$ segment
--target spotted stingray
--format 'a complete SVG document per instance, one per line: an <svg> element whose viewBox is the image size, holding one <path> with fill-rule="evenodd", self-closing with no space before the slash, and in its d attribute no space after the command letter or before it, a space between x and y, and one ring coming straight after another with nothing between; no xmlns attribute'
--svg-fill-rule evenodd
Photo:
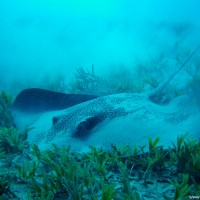
<svg viewBox="0 0 200 200"><path fill-rule="evenodd" d="M177 136L188 133L190 138L199 139L200 133L200 116L199 107L193 102L191 97L184 95L169 99L163 99L158 95L165 89L168 84L174 77L185 65L200 47L198 47L180 67L162 84L156 89L150 93L144 94L124 93L105 96L79 95L67 94L59 93L35 88L22 91L17 97L13 105L13 111L16 121L16 125L21 126L27 124L34 128L29 131L28 140L30 144L35 143L42 150L49 149L54 144L61 146L66 146L70 145L73 150L82 151L87 151L90 146L109 148L111 144L124 145L146 145L149 137L155 138L159 136L161 139L160 144L167 147L176 140Z"/></svg>

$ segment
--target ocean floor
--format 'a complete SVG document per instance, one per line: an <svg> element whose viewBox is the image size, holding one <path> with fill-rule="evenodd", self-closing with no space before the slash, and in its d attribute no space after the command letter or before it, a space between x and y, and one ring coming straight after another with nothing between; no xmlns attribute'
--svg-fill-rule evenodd
<svg viewBox="0 0 200 200"><path fill-rule="evenodd" d="M14 134L18 131L10 128L10 130L1 128L0 133L5 135L10 134L10 139L12 139L12 143L8 144L8 140L1 138L0 142L1 146L0 163L1 172L0 175L0 193L1 199L18 199L22 200L31 199L91 199L183 199L189 199L190 196L200 196L199 174L200 170L200 162L199 158L200 152L200 146L198 141L191 141L187 140L187 135L177 138L177 143L170 149L165 150L159 143L159 137L155 140L150 139L147 142L149 152L144 152L144 147L138 147L134 146L134 151L127 146L121 147L113 146L112 150L107 150L91 147L91 151L87 153L80 153L71 151L70 148L60 148L54 145L50 150L41 152L35 145L29 147L26 140L20 141L24 137L14 138Z"/></svg>

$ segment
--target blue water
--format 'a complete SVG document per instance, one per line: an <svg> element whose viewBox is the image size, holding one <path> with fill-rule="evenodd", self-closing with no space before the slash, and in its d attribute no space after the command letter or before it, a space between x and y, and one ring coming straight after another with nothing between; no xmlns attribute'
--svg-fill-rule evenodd
<svg viewBox="0 0 200 200"><path fill-rule="evenodd" d="M0 0L0 88L7 88L14 83L19 83L28 82L30 86L35 84L45 73L54 75L61 74L70 79L75 69L81 66L85 68L89 68L94 64L96 74L102 75L121 66L133 67L138 60L143 60L158 56L161 52L169 59L176 54L181 53L180 49L187 52L189 50L195 48L200 41L199 33L200 29L200 16L199 12L200 4L200 0ZM177 50L176 45L182 47Z"/></svg>

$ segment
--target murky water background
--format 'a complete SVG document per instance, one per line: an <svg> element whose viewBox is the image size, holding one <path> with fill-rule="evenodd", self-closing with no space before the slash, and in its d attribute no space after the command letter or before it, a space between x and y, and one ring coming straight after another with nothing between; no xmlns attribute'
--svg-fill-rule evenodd
<svg viewBox="0 0 200 200"><path fill-rule="evenodd" d="M9 0L0 0L0 88L12 89L13 85L25 84L29 87L37 85L45 74L52 76L60 74L67 79L71 78L76 68L81 66L90 70L92 65L94 65L96 74L102 75L123 67L133 68L137 62L143 61L163 55L169 60L173 60L176 55L184 55L196 46L200 39L199 37L200 25L199 21L200 17L199 11L200 3L198 0L83 0Z"/></svg>

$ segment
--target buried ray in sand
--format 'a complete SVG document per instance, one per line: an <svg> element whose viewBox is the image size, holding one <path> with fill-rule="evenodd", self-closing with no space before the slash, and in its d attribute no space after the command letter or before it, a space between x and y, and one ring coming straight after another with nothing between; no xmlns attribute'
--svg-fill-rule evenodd
<svg viewBox="0 0 200 200"><path fill-rule="evenodd" d="M104 147L109 148L109 144L125 145L123 144L133 145L134 142L138 145L144 145L149 137L155 138L159 136L161 139L160 143L166 147L171 146L171 142L175 142L178 135L189 133L189 138L195 139L199 139L200 122L200 116L199 107L191 97L184 95L171 99L165 98L165 96L160 95L169 83L174 77L187 63L200 47L199 45L180 67L162 84L155 90L148 94L139 94L127 93L110 95L101 97L84 95L72 95L54 92L38 89L29 89L21 92L13 104L13 111L18 127L22 127L28 125L34 128L29 131L28 139L29 143L37 144L40 149L43 150L50 148L53 143L59 146L71 146L73 150L83 151L87 151L89 146Z"/></svg>

